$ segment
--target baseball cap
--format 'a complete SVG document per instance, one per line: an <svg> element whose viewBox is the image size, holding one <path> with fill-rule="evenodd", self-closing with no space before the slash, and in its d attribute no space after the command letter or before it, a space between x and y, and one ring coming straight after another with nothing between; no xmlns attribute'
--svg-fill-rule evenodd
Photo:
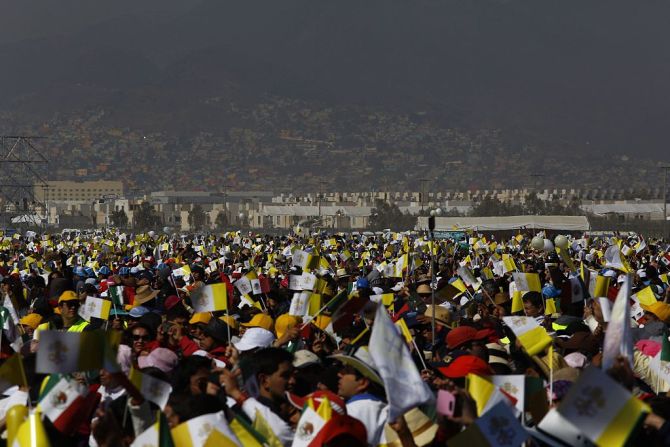
<svg viewBox="0 0 670 447"><path fill-rule="evenodd" d="M240 341L234 344L239 351L247 351L258 348L270 347L275 338L274 334L268 330L258 327L250 327L243 335Z"/></svg>
<svg viewBox="0 0 670 447"><path fill-rule="evenodd" d="M140 318L151 311L149 309L143 306L139 306L131 309L128 314L131 318Z"/></svg>
<svg viewBox="0 0 670 447"><path fill-rule="evenodd" d="M293 365L296 368L300 368L316 364L321 364L320 358L314 353L308 350L303 349L295 352L294 356Z"/></svg>
<svg viewBox="0 0 670 447"><path fill-rule="evenodd" d="M486 337L489 331L479 331L475 328L470 326L460 326L453 329L447 334L446 339L448 348L453 349L457 348L468 342L475 340L480 340Z"/></svg>
<svg viewBox="0 0 670 447"><path fill-rule="evenodd" d="M158 347L153 350L147 355L138 357L138 364L139 368L154 367L158 368L166 373L170 373L177 365L179 361L177 355L171 350L166 348Z"/></svg>
<svg viewBox="0 0 670 447"><path fill-rule="evenodd" d="M271 332L274 328L274 321L270 316L265 314L260 313L253 316L251 320L247 323L241 323L241 325L246 327L253 328L261 328Z"/></svg>
<svg viewBox="0 0 670 447"><path fill-rule="evenodd" d="M239 324L237 320L231 315L225 315L218 318L225 323L232 329L236 330L239 328Z"/></svg>
<svg viewBox="0 0 670 447"><path fill-rule="evenodd" d="M60 296L58 300L58 304L59 303L67 301L79 300L78 296L77 295L74 291L70 290L65 290Z"/></svg>
<svg viewBox="0 0 670 447"><path fill-rule="evenodd" d="M290 329L294 327L300 323L299 318L295 316L287 314L281 314L277 319L275 323L275 332L278 338L280 338Z"/></svg>
<svg viewBox="0 0 670 447"><path fill-rule="evenodd" d="M471 355L462 355L457 358L447 366L438 368L439 372L448 378L459 378L467 376L467 374L472 373L478 375L491 375L493 372L489 365L485 361L479 357Z"/></svg>
<svg viewBox="0 0 670 447"><path fill-rule="evenodd" d="M199 313L194 313L192 317L189 321L189 324L196 324L201 323L206 324L210 321L212 317L211 313L207 312L197 312Z"/></svg>
<svg viewBox="0 0 670 447"><path fill-rule="evenodd" d="M33 329L36 329L41 322L43 317L39 314L35 313L31 313L26 315L19 320L19 324L29 326Z"/></svg>

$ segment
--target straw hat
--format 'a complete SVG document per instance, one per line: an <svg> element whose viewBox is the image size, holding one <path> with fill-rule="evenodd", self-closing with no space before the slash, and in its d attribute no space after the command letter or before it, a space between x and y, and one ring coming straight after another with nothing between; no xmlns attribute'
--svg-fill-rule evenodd
<svg viewBox="0 0 670 447"><path fill-rule="evenodd" d="M153 299L159 294L160 290L154 290L148 285L144 285L137 287L134 300L134 305L140 305Z"/></svg>
<svg viewBox="0 0 670 447"><path fill-rule="evenodd" d="M420 447L430 444L434 439L438 430L438 426L422 412L417 408L415 408L404 414L404 418L413 438L415 444ZM400 447L403 445L396 432L391 428L389 424L384 425L384 433L386 440L386 445L390 447Z"/></svg>

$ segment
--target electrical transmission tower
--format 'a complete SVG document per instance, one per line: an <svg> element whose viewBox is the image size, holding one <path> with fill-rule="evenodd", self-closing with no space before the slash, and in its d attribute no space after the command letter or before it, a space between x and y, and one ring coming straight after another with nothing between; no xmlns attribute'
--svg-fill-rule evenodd
<svg viewBox="0 0 670 447"><path fill-rule="evenodd" d="M17 223L32 226L37 226L41 224L41 220L37 215L37 210L42 208L48 216L47 202L48 185L47 181L48 160L35 145L36 141L44 139L44 137L40 137L20 135L2 135L0 139L0 198L2 205L3 224L7 227L9 215ZM41 198L36 197L35 192L41 189L43 193Z"/></svg>

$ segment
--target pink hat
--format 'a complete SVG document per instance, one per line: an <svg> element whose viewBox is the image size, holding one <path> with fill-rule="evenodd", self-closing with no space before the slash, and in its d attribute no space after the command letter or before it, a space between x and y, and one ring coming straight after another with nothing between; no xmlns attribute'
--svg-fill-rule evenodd
<svg viewBox="0 0 670 447"><path fill-rule="evenodd" d="M166 373L170 373L178 364L178 357L174 352L166 348L159 347L150 352L148 356L140 356L138 359L138 365L140 368L155 367Z"/></svg>

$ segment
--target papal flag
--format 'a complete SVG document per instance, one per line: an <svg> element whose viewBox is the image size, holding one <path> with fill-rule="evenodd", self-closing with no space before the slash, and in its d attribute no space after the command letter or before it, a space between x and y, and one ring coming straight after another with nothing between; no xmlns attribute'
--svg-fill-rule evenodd
<svg viewBox="0 0 670 447"><path fill-rule="evenodd" d="M638 399L601 369L590 365L580 376L577 382L572 385L568 393L561 402L557 409L560 414L582 432L586 437L597 445L603 447L615 447L625 445L629 436L646 413L651 411L647 405Z"/></svg>
<svg viewBox="0 0 670 447"><path fill-rule="evenodd" d="M219 431L227 442L229 446L237 446L242 447L237 438L231 430L226 420L224 413L222 412L207 414L190 419L180 424L171 430L172 437L176 447L194 447L203 446L213 431ZM218 445L228 446L224 443Z"/></svg>
<svg viewBox="0 0 670 447"><path fill-rule="evenodd" d="M461 447L488 446L494 447L505 446L520 446L530 437L516 417L509 406L502 402L499 402L488 411L478 418L464 431L449 440L449 446Z"/></svg>
<svg viewBox="0 0 670 447"><path fill-rule="evenodd" d="M647 287L639 291L630 298L636 298L640 304L647 306L651 306L658 301L651 287L652 286L647 286Z"/></svg>
<svg viewBox="0 0 670 447"><path fill-rule="evenodd" d="M140 392L145 399L156 404L163 411L172 391L171 385L167 382L155 378L148 374L145 374L133 368L132 367L129 376L130 381Z"/></svg>
<svg viewBox="0 0 670 447"><path fill-rule="evenodd" d="M513 277L517 290L522 291L532 291L541 292L541 285L540 281L539 274L535 273L512 273Z"/></svg>
<svg viewBox="0 0 670 447"><path fill-rule="evenodd" d="M535 319L531 317L515 316L513 317L503 317L504 322L514 333L528 354L532 356L541 353L548 346L552 343L552 339L547 333L545 329L539 325Z"/></svg>
<svg viewBox="0 0 670 447"><path fill-rule="evenodd" d="M51 330L40 331L40 345L37 352L36 365L36 372L45 374L58 373L67 373L94 370L104 368L111 372L119 371L119 367L115 360L121 333L113 331L106 333L102 331L68 332L63 332Z"/></svg>
<svg viewBox="0 0 670 447"><path fill-rule="evenodd" d="M227 288L225 283L216 283L214 284L206 285L195 290L191 295L191 299L195 312L213 312L227 309Z"/></svg>
<svg viewBox="0 0 670 447"><path fill-rule="evenodd" d="M476 403L477 415L481 416L498 403L503 402L511 406L516 405L516 400L510 396L503 393L497 385L492 382L489 378L480 376L471 373L466 376L466 389Z"/></svg>
<svg viewBox="0 0 670 447"><path fill-rule="evenodd" d="M4 361L4 362L0 367L0 393L15 385L27 387L27 381L24 368L21 354L16 353Z"/></svg>
<svg viewBox="0 0 670 447"><path fill-rule="evenodd" d="M618 245L612 245L607 248L604 255L605 259L605 267L607 267L622 271L625 273L630 273L631 269L626 260L622 255L621 251Z"/></svg>
<svg viewBox="0 0 670 447"><path fill-rule="evenodd" d="M42 447L50 447L50 441L42 422L40 413L36 411L29 415L27 419L18 428L12 447L33 447L37 446Z"/></svg>
<svg viewBox="0 0 670 447"><path fill-rule="evenodd" d="M79 310L79 315L87 321L91 322L91 318L97 318L105 320L108 320L112 305L112 301L91 296L88 296L84 305Z"/></svg>
<svg viewBox="0 0 670 447"><path fill-rule="evenodd" d="M369 344L369 352L376 366L383 381L388 398L389 408L389 419L394 420L416 406L434 400L434 395L422 379L420 374L412 358L404 339L394 325L384 306L378 306ZM398 394L399 389L404 391Z"/></svg>
<svg viewBox="0 0 670 447"><path fill-rule="evenodd" d="M610 315L610 319L605 336L602 355L602 368L606 370L612 367L615 363L617 357L621 355L627 359L632 369L633 366L633 347L632 334L630 330L630 306L629 302L630 292L630 277L628 274L624 280L618 293Z"/></svg>

